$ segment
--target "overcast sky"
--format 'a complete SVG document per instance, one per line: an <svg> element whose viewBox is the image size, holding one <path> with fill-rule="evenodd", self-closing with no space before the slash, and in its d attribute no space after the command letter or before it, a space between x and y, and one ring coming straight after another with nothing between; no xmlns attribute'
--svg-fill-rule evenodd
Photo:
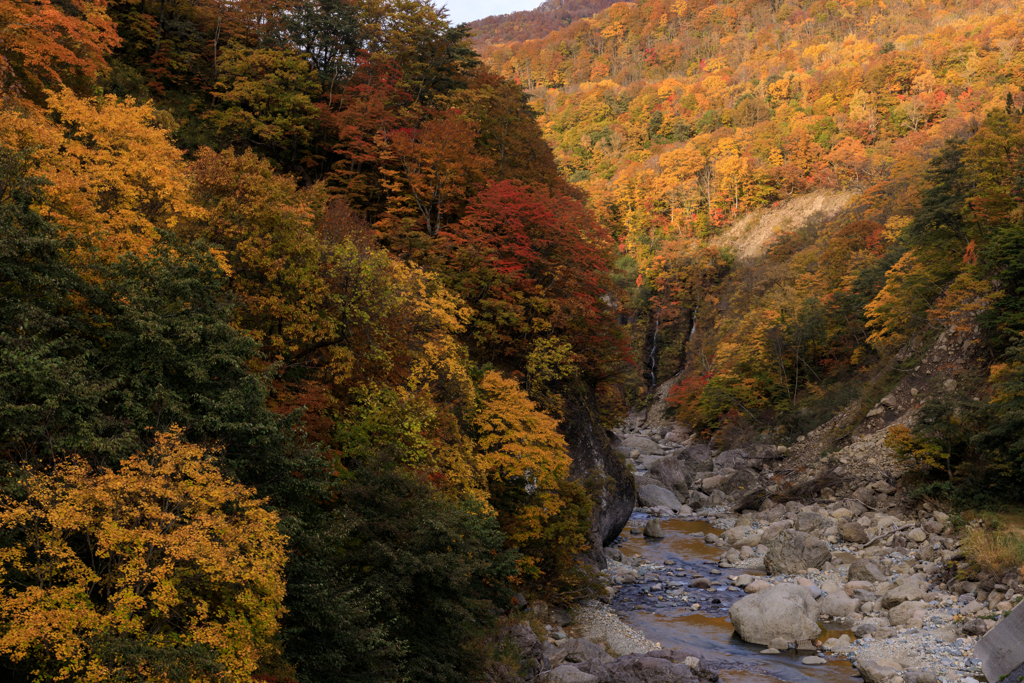
<svg viewBox="0 0 1024 683"><path fill-rule="evenodd" d="M456 25L493 15L505 14L521 10L533 9L540 5L543 0L434 0L435 4L447 6L451 23Z"/></svg>

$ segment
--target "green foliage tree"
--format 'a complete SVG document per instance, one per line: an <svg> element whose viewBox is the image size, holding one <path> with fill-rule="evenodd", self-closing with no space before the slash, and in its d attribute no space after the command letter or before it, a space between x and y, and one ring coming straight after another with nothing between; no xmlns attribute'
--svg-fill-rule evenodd
<svg viewBox="0 0 1024 683"><path fill-rule="evenodd" d="M294 616L285 619L285 634L301 683L327 680L377 682L405 681L450 682L466 681L481 669L481 652L470 645L480 623L487 623L494 601L504 605L509 596L509 578L515 575L516 553L506 549L495 518L439 495L426 481L369 452L362 458L366 465L354 468L338 486L333 511L323 518L323 524L295 549L304 566L289 582ZM313 620L302 615L311 612L319 617Z"/></svg>

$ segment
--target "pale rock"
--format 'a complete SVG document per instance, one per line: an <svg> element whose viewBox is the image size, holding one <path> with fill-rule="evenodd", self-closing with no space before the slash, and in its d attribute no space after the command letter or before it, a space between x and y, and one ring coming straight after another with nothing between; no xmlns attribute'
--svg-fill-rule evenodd
<svg viewBox="0 0 1024 683"><path fill-rule="evenodd" d="M806 640L816 638L820 632L818 625L819 610L810 592L805 588L791 584L779 584L758 593L746 596L733 604L729 611L729 616L738 635L745 641L763 645L774 645L772 641L776 639L784 639L788 642Z"/></svg>

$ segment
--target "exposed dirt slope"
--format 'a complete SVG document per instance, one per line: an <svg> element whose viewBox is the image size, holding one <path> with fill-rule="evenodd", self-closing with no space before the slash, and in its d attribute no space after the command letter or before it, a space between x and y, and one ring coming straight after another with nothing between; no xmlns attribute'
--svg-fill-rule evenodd
<svg viewBox="0 0 1024 683"><path fill-rule="evenodd" d="M832 217L848 205L858 193L846 191L821 190L778 203L771 208L747 214L736 221L715 240L716 246L733 247L741 261L756 258L763 254L765 246L773 236L786 229L797 229L813 216Z"/></svg>

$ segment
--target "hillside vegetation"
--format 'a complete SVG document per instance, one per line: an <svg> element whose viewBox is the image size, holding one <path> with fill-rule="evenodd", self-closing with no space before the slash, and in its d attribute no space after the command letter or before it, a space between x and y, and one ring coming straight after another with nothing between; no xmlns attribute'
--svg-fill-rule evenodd
<svg viewBox="0 0 1024 683"><path fill-rule="evenodd" d="M925 419L893 443L924 480L950 493L1019 498L1024 465L1018 436L1021 370L1024 140L1024 57L1019 46L1023 11L1018 4L997 2L806 1L722 2L644 0L619 4L538 40L490 39L481 49L486 64L527 88L559 167L588 195L591 208L619 242L621 281L632 287L634 349L643 358L645 382L632 390L641 403L650 386L670 379L677 418L728 439L794 440L853 402L867 412L942 329L979 330L984 340L980 359L991 375L961 379L957 397L923 407ZM828 205L819 215L805 216L791 199L810 192ZM745 226L772 226L751 251Z"/></svg>
<svg viewBox="0 0 1024 683"><path fill-rule="evenodd" d="M61 3L0 0L0 615L0 663L4 680L347 681L464 681L474 679L497 646L489 627L520 589L559 604L589 592L591 576L578 557L593 544L592 498L609 485L573 469L564 410L587 416L594 386L628 367L630 353L607 305L613 241L558 172L521 89L482 67L460 28L426 2L213 2L70 0Z"/></svg>

